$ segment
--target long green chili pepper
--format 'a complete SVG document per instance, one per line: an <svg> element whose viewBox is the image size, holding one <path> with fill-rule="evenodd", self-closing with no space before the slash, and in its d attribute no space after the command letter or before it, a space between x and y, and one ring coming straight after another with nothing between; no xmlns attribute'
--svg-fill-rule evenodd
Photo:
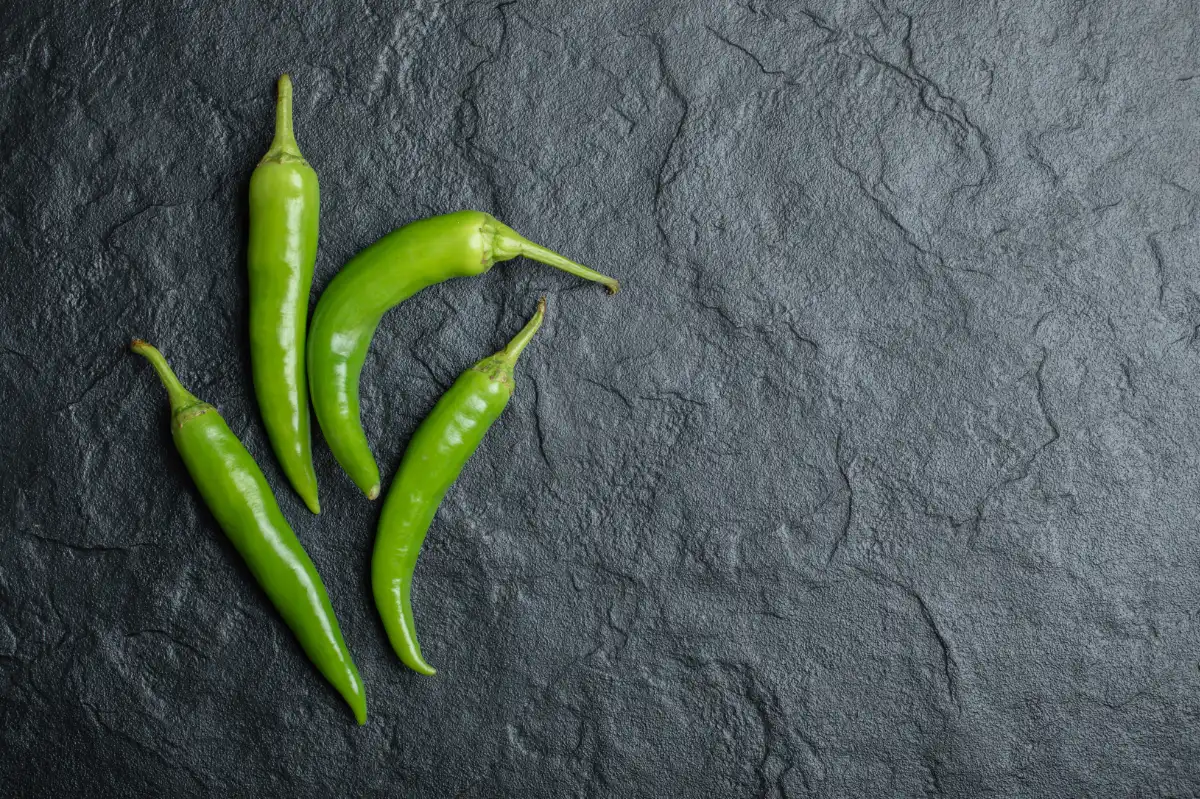
<svg viewBox="0 0 1200 799"><path fill-rule="evenodd" d="M395 230L355 256L330 283L318 301L309 335L308 364L313 407L325 438L340 465L370 500L377 498L380 487L379 471L361 424L359 402L359 378L372 337L384 313L423 288L451 278L483 274L496 263L521 255L602 284L613 294L619 289L619 282L534 243L484 212L462 211L415 222Z"/></svg>
<svg viewBox="0 0 1200 799"><path fill-rule="evenodd" d="M305 329L318 240L319 190L317 175L302 156L293 133L291 79L285 74L279 78L274 139L250 178L248 263L250 294L250 348L254 386L269 439L286 476L313 514L320 512L313 464L305 364Z"/></svg>
<svg viewBox="0 0 1200 799"><path fill-rule="evenodd" d="M436 671L423 659L416 634L410 598L412 578L420 549L441 501L488 430L506 406L514 390L513 369L519 355L543 322L545 298L539 301L536 314L502 351L482 360L463 373L443 395L413 435L383 505L372 561L372 585L376 604L392 646L403 662L418 673L432 676Z"/></svg>
<svg viewBox="0 0 1200 799"><path fill-rule="evenodd" d="M325 588L310 559L284 517L260 469L212 405L200 401L184 388L159 351L144 341L134 340L131 349L151 362L168 394L172 415L171 431L177 448L200 493L220 525L301 644L307 655L351 707L360 725L366 722L366 701L364 687L343 638Z"/></svg>

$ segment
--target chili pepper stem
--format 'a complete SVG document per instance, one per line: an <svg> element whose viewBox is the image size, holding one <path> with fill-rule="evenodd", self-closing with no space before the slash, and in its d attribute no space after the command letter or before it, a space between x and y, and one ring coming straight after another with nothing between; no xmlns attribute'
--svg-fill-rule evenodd
<svg viewBox="0 0 1200 799"><path fill-rule="evenodd" d="M159 350L143 340L134 339L131 344L131 350L149 360L167 392L172 411L176 412L190 405L200 404L200 400L185 389Z"/></svg>
<svg viewBox="0 0 1200 799"><path fill-rule="evenodd" d="M283 157L289 156L303 159L294 135L293 120L293 96L292 83L289 75L283 73L278 80L276 109L275 132L270 147L263 160L279 160Z"/></svg>
<svg viewBox="0 0 1200 799"><path fill-rule="evenodd" d="M504 348L498 355L510 362L515 362L540 327L543 321L546 307L546 297L539 298L535 314Z"/></svg>
<svg viewBox="0 0 1200 799"><path fill-rule="evenodd" d="M617 280L564 257L557 253L524 237L511 228L497 221L493 248L498 260L504 257L512 257L519 254L531 259L557 268L587 280L598 282L605 286L609 294L616 294L621 286Z"/></svg>

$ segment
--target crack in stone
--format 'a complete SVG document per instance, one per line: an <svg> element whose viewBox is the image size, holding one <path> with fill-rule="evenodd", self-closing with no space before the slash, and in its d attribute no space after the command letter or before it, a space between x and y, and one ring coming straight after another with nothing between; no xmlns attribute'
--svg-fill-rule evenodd
<svg viewBox="0 0 1200 799"><path fill-rule="evenodd" d="M210 660L209 656L196 647L176 637L168 631L156 628L144 628L124 634L125 639L136 639L143 636L154 635L160 635L166 638L174 645L189 650L199 658L206 661Z"/></svg>
<svg viewBox="0 0 1200 799"><path fill-rule="evenodd" d="M843 462L842 456L843 436L843 431L839 431L835 440L834 459L839 474L844 484L847 495L847 510L841 531L835 539L826 559L825 566L828 568L839 553L843 544L849 537L854 516L855 505L854 500L854 491L849 472L849 466Z"/></svg>
<svg viewBox="0 0 1200 799"><path fill-rule="evenodd" d="M927 796L942 797L947 796L946 790L942 783L941 774L940 776L941 767L937 759L931 756L926 759L925 766L927 770L929 778Z"/></svg>
<svg viewBox="0 0 1200 799"><path fill-rule="evenodd" d="M879 585L896 589L914 602L922 619L932 634L939 648L941 656L941 672L946 684L947 695L961 716L962 710L959 686L960 667L950 642L922 594L914 588L896 579L852 563L851 568L869 580Z"/></svg>
<svg viewBox="0 0 1200 799"><path fill-rule="evenodd" d="M1060 437L1060 429L1050 410L1044 380L1044 370L1050 354L1048 350L1043 349L1043 353L1035 371L1035 375L1038 403L1046 422L1050 428L1051 434L1050 438L1041 445L1034 457L1034 460L1051 445L1058 441Z"/></svg>
<svg viewBox="0 0 1200 799"><path fill-rule="evenodd" d="M508 19L504 9L515 4L517 0L508 0L493 7L500 17L499 37L494 48L486 48L487 54L466 73L466 87L460 94L460 104L455 116L456 120L454 140L455 146L464 152L464 156L481 168L490 197L490 210L497 216L504 217L500 200L501 196L493 170L495 164L501 160L500 156L481 147L476 143L481 115L478 104L478 96L485 68L497 63L506 45L509 33ZM463 38L475 45L469 37L464 34Z"/></svg>
<svg viewBox="0 0 1200 799"><path fill-rule="evenodd" d="M109 553L114 552L127 553L140 548L154 546L149 543L139 542L127 545L78 544L43 535L29 531L24 531L24 536L43 542L59 546L79 552L90 552Z"/></svg>
<svg viewBox="0 0 1200 799"><path fill-rule="evenodd" d="M90 702L81 700L80 704L92 719L95 724L117 737L133 745L136 749L148 753L171 771L181 770L199 785L206 788L210 787L203 777L190 766L183 762L175 762L158 749L145 743L139 739L105 720L103 711Z"/></svg>
<svg viewBox="0 0 1200 799"><path fill-rule="evenodd" d="M379 101L385 81L394 74L402 74L409 71L420 49L410 46L415 42L420 42L440 15L443 2L434 2L431 9L426 9L424 0L417 0L410 9L396 16L390 37L380 48L376 56L374 69L367 87L368 100L373 103ZM398 66L394 67L392 62L398 56L400 60Z"/></svg>
<svg viewBox="0 0 1200 799"><path fill-rule="evenodd" d="M0 357L9 356L17 358L22 364L25 367L36 374L40 374L41 370L35 361L28 355L18 350L6 347L0 347Z"/></svg>
<svg viewBox="0 0 1200 799"><path fill-rule="evenodd" d="M553 473L554 467L548 455L546 444L546 436L542 422L542 411L541 398L542 394L539 381L531 376L529 380L532 385L534 394L533 411L535 430L539 454L548 469Z"/></svg>
<svg viewBox="0 0 1200 799"><path fill-rule="evenodd" d="M116 359L93 378L79 394L73 399L62 405L52 409L52 413L60 413L69 409L79 404L105 379L115 372L127 358L123 355Z"/></svg>
<svg viewBox="0 0 1200 799"><path fill-rule="evenodd" d="M806 790L812 791L811 778L797 758L797 746L801 746L821 765L821 753L816 743L800 726L786 723L790 715L785 711L776 688L761 677L751 664L719 658L702 658L686 655L675 659L689 671L702 672L709 671L717 676L708 680L713 687L743 700L754 715L762 737L761 752L754 770L759 782L758 796L788 796L785 777L793 771L797 771Z"/></svg>
<svg viewBox="0 0 1200 799"><path fill-rule="evenodd" d="M1155 266L1157 281L1157 304L1161 308L1165 300L1166 280L1165 260L1156 233L1147 236L1147 241Z"/></svg>
<svg viewBox="0 0 1200 799"><path fill-rule="evenodd" d="M723 35L715 29L706 24L705 27L713 36L723 43L751 59L758 68L762 74L773 76L785 76L789 74L784 71L780 70L769 70L765 67L760 58L747 48L735 42Z"/></svg>
<svg viewBox="0 0 1200 799"><path fill-rule="evenodd" d="M679 176L680 170L668 177L666 173L676 145L682 136L688 118L690 106L686 96L681 90L667 64L664 44L659 36L648 37L656 52L660 78L663 84L680 107L680 116L672 136L665 150L657 172L652 203L654 211L656 227L661 241L668 249L667 259L670 260L669 247L669 238L664 223L663 192Z"/></svg>
<svg viewBox="0 0 1200 799"><path fill-rule="evenodd" d="M916 252L917 264L925 268L927 259L943 270L971 274L993 280L995 276L985 271L968 267L948 264L940 252L930 249L920 242L917 235L899 219L888 204L870 185L866 176L843 161L833 152L832 159L836 165L856 180L860 191L871 203L880 216L899 233L906 245Z"/></svg>

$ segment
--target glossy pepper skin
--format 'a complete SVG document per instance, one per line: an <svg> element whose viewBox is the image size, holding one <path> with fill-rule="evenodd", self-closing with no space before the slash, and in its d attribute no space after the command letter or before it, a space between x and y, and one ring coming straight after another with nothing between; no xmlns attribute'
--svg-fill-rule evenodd
<svg viewBox="0 0 1200 799"><path fill-rule="evenodd" d="M168 393L172 413L171 429L174 442L199 491L218 522L305 650L306 654L350 706L359 724L366 722L365 690L341 633L325 588L312 562L282 514L262 472L213 406L201 401L184 388L159 351L144 341L134 340L132 350L150 361Z"/></svg>
<svg viewBox="0 0 1200 799"><path fill-rule="evenodd" d="M309 379L314 410L325 438L340 465L369 499L377 498L380 488L379 471L362 426L359 403L359 378L371 340L384 313L425 287L456 277L480 275L497 263L521 255L604 285L613 294L620 288L618 282L530 241L485 212L463 211L417 221L395 230L355 256L330 283L318 301L309 335L308 352Z"/></svg>
<svg viewBox="0 0 1200 799"><path fill-rule="evenodd" d="M415 565L429 527L445 495L488 430L507 405L514 389L513 371L517 358L544 320L545 299L540 300L534 317L503 350L475 364L461 375L443 395L413 435L384 503L372 559L372 585L375 601L392 647L407 666L425 676L436 672L423 658L416 634L410 596Z"/></svg>
<svg viewBox="0 0 1200 799"><path fill-rule="evenodd" d="M249 229L248 264L250 295L250 345L253 380L263 421L277 458L294 489L313 513L319 513L317 483L313 465L305 362L305 335L309 299L318 242L319 188L316 174L300 153L292 128L292 85L288 74L278 80L275 135L272 143L251 176L249 194Z"/></svg>

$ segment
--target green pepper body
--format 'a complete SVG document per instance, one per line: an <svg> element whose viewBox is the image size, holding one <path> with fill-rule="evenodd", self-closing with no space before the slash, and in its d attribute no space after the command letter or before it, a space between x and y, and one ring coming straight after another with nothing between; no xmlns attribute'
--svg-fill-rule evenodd
<svg viewBox="0 0 1200 799"><path fill-rule="evenodd" d="M172 412L171 430L176 447L209 509L301 644L306 654L349 705L360 725L366 722L365 689L342 636L325 587L308 555L286 521L258 465L212 406L201 401L184 389L159 351L144 342L134 341L133 350L151 361L168 393Z"/></svg>
<svg viewBox="0 0 1200 799"><path fill-rule="evenodd" d="M472 366L446 391L412 437L383 505L372 561L372 586L376 604L391 644L403 662L418 673L432 676L436 671L424 660L417 638L411 604L412 579L421 546L443 498L486 433L508 403L514 390L513 369L518 356L543 321L545 303L542 299L535 316L504 350Z"/></svg>
<svg viewBox="0 0 1200 799"><path fill-rule="evenodd" d="M316 174L300 153L292 130L292 85L287 74L279 78L275 138L251 177L249 195L249 229L248 264L250 295L250 345L253 380L262 417L272 446L288 480L312 512L319 513L317 483L313 465L305 363L305 328L318 240L319 188Z"/></svg>
<svg viewBox="0 0 1200 799"><path fill-rule="evenodd" d="M308 367L313 407L325 438L340 465L369 499L377 498L380 488L379 471L361 423L359 400L359 378L371 340L384 313L423 288L448 279L483 274L496 263L522 255L605 285L612 294L620 288L617 281L576 263L530 241L484 212L462 211L415 222L395 230L355 256L331 282L318 300L309 334Z"/></svg>

